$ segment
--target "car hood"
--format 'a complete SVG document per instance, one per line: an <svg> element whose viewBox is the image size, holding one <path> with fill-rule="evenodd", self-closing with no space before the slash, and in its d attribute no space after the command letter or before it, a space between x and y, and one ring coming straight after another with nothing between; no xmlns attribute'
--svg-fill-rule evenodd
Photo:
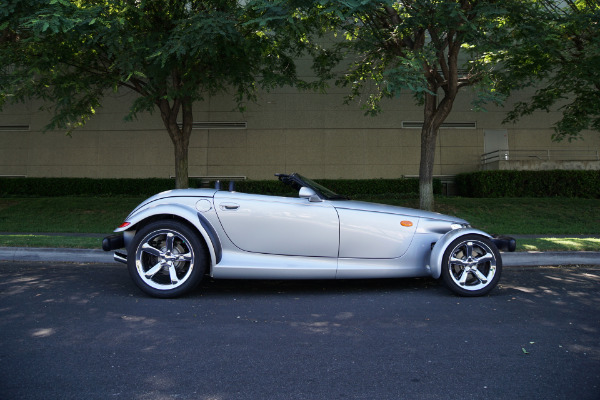
<svg viewBox="0 0 600 400"><path fill-rule="evenodd" d="M400 215L404 215L423 218L448 221L463 224L468 224L468 222L460 218L446 215L438 213L403 207L358 201L346 200L340 201L331 201L332 205L337 209L345 209L384 213Z"/></svg>

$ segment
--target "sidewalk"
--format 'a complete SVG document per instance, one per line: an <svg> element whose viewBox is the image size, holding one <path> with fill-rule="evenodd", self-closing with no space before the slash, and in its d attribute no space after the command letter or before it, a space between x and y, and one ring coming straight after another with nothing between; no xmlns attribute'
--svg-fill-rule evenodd
<svg viewBox="0 0 600 400"><path fill-rule="evenodd" d="M116 263L113 259L113 253L94 249L72 249L50 248L26 248L0 247L0 261L45 262L64 262L87 263ZM511 253L502 253L503 266L533 266L580 265L600 265L600 252L515 252Z"/></svg>

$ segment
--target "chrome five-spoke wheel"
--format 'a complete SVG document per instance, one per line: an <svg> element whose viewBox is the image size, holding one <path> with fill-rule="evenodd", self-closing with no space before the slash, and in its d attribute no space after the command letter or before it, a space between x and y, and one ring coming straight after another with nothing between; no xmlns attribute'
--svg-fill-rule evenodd
<svg viewBox="0 0 600 400"><path fill-rule="evenodd" d="M452 291L460 295L467 296L480 296L486 294L495 287L500 277L502 267L502 263L500 255L494 244L487 237L476 235L466 235L455 240L448 247L444 255L442 269L442 276L444 281Z"/></svg>
<svg viewBox="0 0 600 400"><path fill-rule="evenodd" d="M188 227L175 221L160 221L149 225L137 232L132 244L128 265L129 271L136 284L145 292L156 297L176 297L194 288L201 280L206 268L206 258L203 246L195 233Z"/></svg>

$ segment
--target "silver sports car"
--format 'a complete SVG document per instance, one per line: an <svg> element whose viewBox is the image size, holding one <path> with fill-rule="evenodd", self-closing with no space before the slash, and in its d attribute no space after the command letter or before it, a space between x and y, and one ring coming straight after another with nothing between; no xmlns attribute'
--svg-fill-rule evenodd
<svg viewBox="0 0 600 400"><path fill-rule="evenodd" d="M126 252L115 252L115 260L125 263L134 282L143 291L152 296L167 298L179 296L194 289L206 275L216 278L253 279L354 279L415 277L430 276L436 279L441 278L452 291L462 296L481 296L493 289L501 278L502 262L499 250L515 251L515 240L507 237L495 237L471 227L467 221L446 215L399 207L349 200L298 174L277 174L280 181L293 187L298 192L298 197L283 197L235 192L231 184L228 190L221 190L218 183L214 189L189 189L166 191L142 202L112 234L103 240L103 249L107 251L125 248Z"/></svg>

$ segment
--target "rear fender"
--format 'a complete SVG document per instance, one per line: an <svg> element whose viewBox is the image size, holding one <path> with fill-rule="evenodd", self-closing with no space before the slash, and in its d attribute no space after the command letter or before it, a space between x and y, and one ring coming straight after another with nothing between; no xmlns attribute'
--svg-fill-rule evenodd
<svg viewBox="0 0 600 400"><path fill-rule="evenodd" d="M165 219L174 217L178 217L186 221L194 227L204 240L210 254L211 268L218 263L221 257L221 245L218 236L209 221L200 213L194 208L178 204L166 204L145 208L129 216L126 221L129 225L115 229L115 232L124 232L126 248L133 238L133 234L143 222L151 218L154 220L163 215Z"/></svg>
<svg viewBox="0 0 600 400"><path fill-rule="evenodd" d="M477 234L491 239L490 235L480 230L469 228L462 228L460 229L456 229L448 232L437 241L434 246L431 253L428 269L433 278L438 279L441 275L441 266L444 253L450 244L456 239L462 236L470 234Z"/></svg>

